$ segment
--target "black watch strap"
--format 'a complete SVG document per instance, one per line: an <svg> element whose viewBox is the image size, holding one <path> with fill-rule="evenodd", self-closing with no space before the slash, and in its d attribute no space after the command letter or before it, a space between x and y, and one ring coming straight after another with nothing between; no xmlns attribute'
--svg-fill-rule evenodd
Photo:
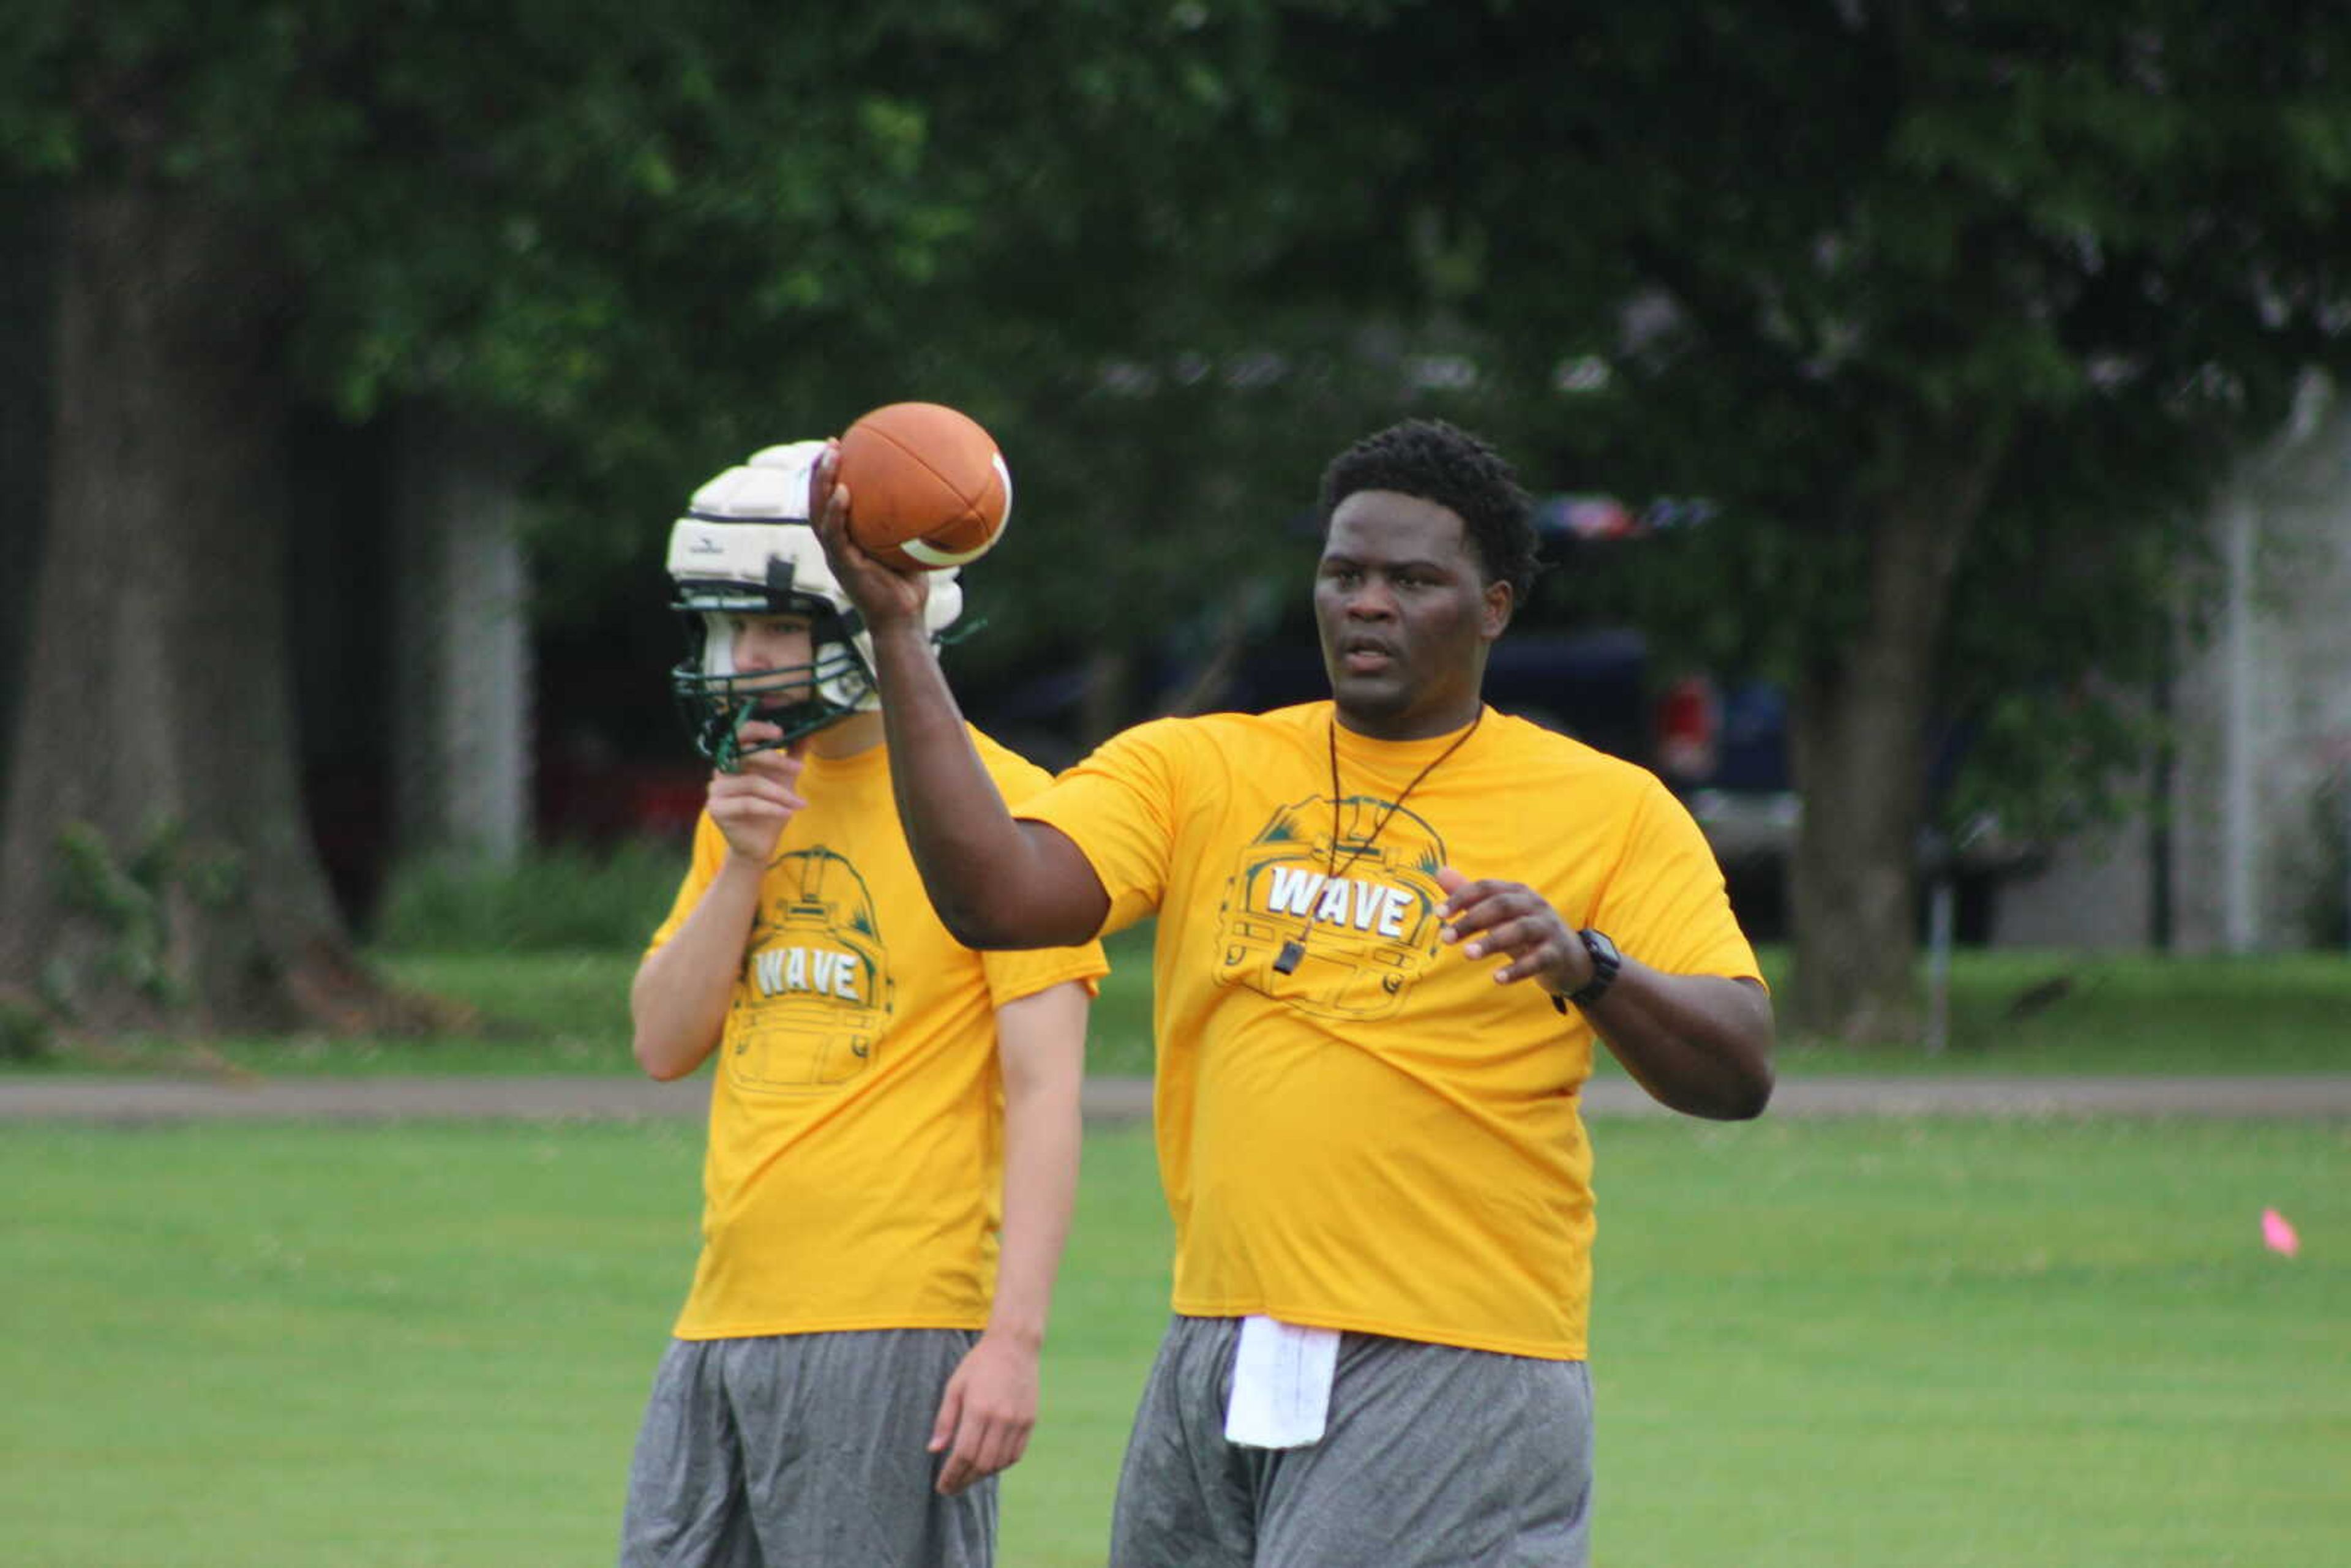
<svg viewBox="0 0 2351 1568"><path fill-rule="evenodd" d="M1597 929L1584 928L1577 933L1593 962L1593 973L1588 981L1576 991L1564 997L1554 994L1552 999L1555 1009L1564 1014L1569 1004L1586 1009L1600 1000L1615 980L1622 966L1622 957L1613 940Z"/></svg>

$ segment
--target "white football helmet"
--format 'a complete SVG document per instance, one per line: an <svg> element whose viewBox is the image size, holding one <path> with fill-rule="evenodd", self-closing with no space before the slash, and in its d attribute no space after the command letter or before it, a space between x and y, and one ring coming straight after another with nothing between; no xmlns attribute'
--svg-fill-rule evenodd
<svg viewBox="0 0 2351 1568"><path fill-rule="evenodd" d="M674 586L674 607L688 617L689 654L672 673L672 688L697 750L723 770L733 771L745 752L768 749L879 704L872 643L858 612L836 580L808 517L810 476L826 443L807 441L767 448L702 486L671 531L666 566ZM810 622L813 656L810 665L738 673L735 664L735 621L743 615L804 615ZM956 620L963 603L956 571L931 571L925 625L935 641ZM779 741L745 745L737 731L755 716L782 728Z"/></svg>

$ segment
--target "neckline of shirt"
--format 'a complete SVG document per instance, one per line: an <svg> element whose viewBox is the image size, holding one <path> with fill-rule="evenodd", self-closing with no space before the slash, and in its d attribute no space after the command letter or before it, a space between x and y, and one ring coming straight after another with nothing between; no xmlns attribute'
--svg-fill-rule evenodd
<svg viewBox="0 0 2351 1568"><path fill-rule="evenodd" d="M877 743L872 747L847 757L836 758L823 756L811 750L803 756L803 774L830 774L839 777L853 777L869 771L887 770L887 747L885 743Z"/></svg>
<svg viewBox="0 0 2351 1568"><path fill-rule="evenodd" d="M1340 764L1380 770L1409 770L1418 768L1460 740L1474 725L1485 729L1493 727L1481 721L1499 718L1499 715L1482 706L1479 716L1469 723L1431 737L1407 740L1382 740L1355 732L1338 721L1334 705L1324 704L1321 722L1311 727L1309 738L1322 740L1311 730L1333 726ZM1482 732L1462 743L1460 753L1447 765L1447 769L1477 753L1489 742Z"/></svg>

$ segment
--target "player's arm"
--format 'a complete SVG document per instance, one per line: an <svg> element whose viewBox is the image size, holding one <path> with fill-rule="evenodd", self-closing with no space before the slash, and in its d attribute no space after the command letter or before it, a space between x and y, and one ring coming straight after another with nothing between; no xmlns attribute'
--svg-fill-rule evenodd
<svg viewBox="0 0 2351 1568"><path fill-rule="evenodd" d="M1038 1368L1054 1282L1070 1226L1081 1142L1081 1082L1090 998L1083 984L1070 981L1005 1005L996 1012L1005 1099L1005 1161L997 1290L987 1330L952 1377L943 1398L929 1448L947 1455L936 1485L942 1494L952 1494L1021 1458L1035 1421L1039 1393Z"/></svg>
<svg viewBox="0 0 2351 1568"><path fill-rule="evenodd" d="M1771 1051L1776 1031L1771 1002L1760 983L1729 977L1667 974L1627 954L1604 994L1583 1009L1586 1018L1631 1076L1661 1103L1686 1113L1719 1120L1749 1119L1762 1113L1773 1088ZM1584 943L1546 899L1524 884L1499 880L1472 881L1447 867L1438 875L1448 896L1444 916L1447 936L1468 959L1503 956L1507 961L1493 973L1499 984L1532 980L1556 998L1583 990L1595 974L1594 961Z"/></svg>
<svg viewBox="0 0 2351 1568"><path fill-rule="evenodd" d="M979 950L1074 946L1095 937L1110 912L1110 898L1088 860L1055 828L1014 819L975 749L923 622L925 574L886 568L856 545L846 534L852 497L833 481L838 449L822 457L811 479L811 513L833 570L866 623L874 649L896 800L914 861L942 924L964 945Z"/></svg>
<svg viewBox="0 0 2351 1568"><path fill-rule="evenodd" d="M714 773L705 808L727 843L725 858L699 901L671 938L644 957L632 984L632 1054L647 1075L664 1081L683 1077L696 1068L720 1040L733 988L741 969L767 863L785 823L805 804L795 789L801 764L798 755L762 750L745 757L739 774ZM746 741L780 738L777 727L756 721L742 727Z"/></svg>

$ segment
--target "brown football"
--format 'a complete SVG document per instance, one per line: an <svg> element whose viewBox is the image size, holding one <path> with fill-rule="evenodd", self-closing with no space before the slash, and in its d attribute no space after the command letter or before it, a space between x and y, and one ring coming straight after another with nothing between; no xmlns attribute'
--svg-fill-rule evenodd
<svg viewBox="0 0 2351 1568"><path fill-rule="evenodd" d="M850 493L850 535L861 547L887 564L905 570L936 570L967 563L987 551L1000 536L1010 510L1010 474L994 441L980 424L955 409L931 402L909 402L883 405L860 417L841 437L837 479Z"/></svg>

